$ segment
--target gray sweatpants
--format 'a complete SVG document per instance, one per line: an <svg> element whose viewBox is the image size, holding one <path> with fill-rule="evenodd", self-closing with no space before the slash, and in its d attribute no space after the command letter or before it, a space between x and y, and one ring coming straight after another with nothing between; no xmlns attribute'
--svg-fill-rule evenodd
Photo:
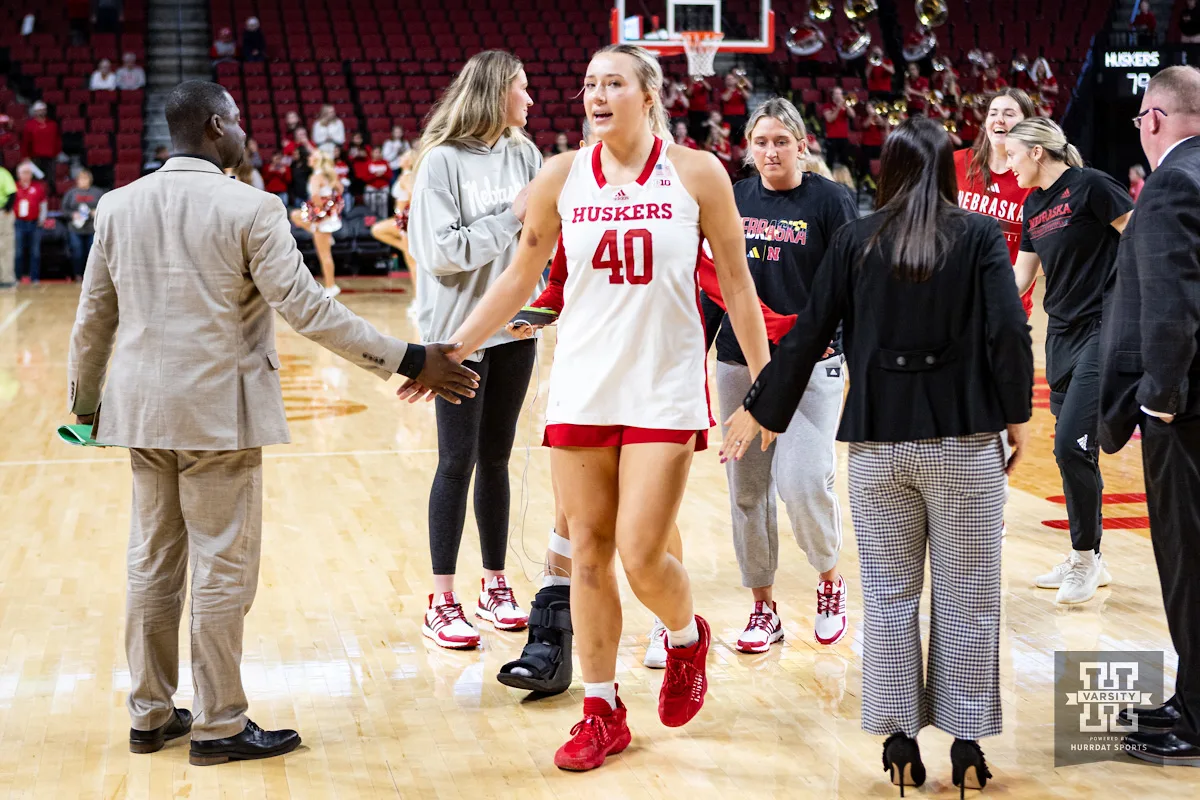
<svg viewBox="0 0 1200 800"><path fill-rule="evenodd" d="M835 438L840 416L845 380L843 355L818 362L798 408L788 427L764 453L756 441L740 461L731 460L725 465L730 489L734 545L745 588L755 588L773 585L778 564L776 490L786 506L796 540L815 570L822 573L836 566L842 542L840 508L834 489L836 465ZM722 422L740 405L751 385L749 368L738 364L718 362L716 376Z"/></svg>

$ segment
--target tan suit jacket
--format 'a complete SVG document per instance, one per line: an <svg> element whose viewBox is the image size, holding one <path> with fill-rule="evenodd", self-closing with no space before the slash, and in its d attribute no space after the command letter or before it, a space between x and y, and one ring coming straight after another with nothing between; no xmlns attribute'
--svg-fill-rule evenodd
<svg viewBox="0 0 1200 800"><path fill-rule="evenodd" d="M278 372L273 308L299 333L386 380L397 372L408 345L381 333L333 299L326 299L297 250L284 206L277 197L226 177L214 164L201 158L173 157L157 172L102 196L97 209L96 229L71 339L68 367L70 412L81 415L99 412L94 435L98 441L133 448L181 450L236 450L289 442Z"/></svg>

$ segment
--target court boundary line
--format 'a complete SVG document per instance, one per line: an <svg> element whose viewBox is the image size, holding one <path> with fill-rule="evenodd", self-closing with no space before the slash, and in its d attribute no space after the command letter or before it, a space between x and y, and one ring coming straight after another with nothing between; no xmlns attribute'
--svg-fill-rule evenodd
<svg viewBox="0 0 1200 800"><path fill-rule="evenodd" d="M0 334L3 334L24 312L32 303L32 299L26 298L13 309L0 323Z"/></svg>

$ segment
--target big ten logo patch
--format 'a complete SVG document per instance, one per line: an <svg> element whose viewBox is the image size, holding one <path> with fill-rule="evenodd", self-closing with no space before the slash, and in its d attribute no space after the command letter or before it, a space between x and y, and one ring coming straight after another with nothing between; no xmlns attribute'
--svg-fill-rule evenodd
<svg viewBox="0 0 1200 800"><path fill-rule="evenodd" d="M286 417L289 422L295 422L346 416L361 413L367 409L366 405L347 400L340 396L341 388L338 381L332 380L316 367L309 358L280 355L281 367L279 374ZM342 375L340 369L336 373Z"/></svg>

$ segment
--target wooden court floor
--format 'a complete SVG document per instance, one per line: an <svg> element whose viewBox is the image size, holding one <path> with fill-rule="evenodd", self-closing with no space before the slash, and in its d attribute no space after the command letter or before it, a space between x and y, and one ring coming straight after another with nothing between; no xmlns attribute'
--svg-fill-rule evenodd
<svg viewBox="0 0 1200 800"><path fill-rule="evenodd" d="M65 359L78 290L70 285L42 285L0 295L0 798L391 798L710 797L863 798L895 796L880 763L881 740L859 731L862 602L854 537L848 529L842 566L850 586L851 635L831 650L817 647L811 637L815 575L784 533L777 595L789 638L766 655L745 656L732 649L749 613L750 597L741 587L730 539L726 482L715 448L697 456L679 521L699 611L711 621L716 639L709 663L711 692L700 716L685 729L667 730L655 718L661 674L640 666L651 616L627 592L618 678L634 735L633 747L595 773L571 774L555 770L551 757L579 716L582 690L533 702L495 682L496 669L519 652L525 634L500 634L481 623L482 649L472 653L443 652L423 639L418 628L430 587L425 505L437 454L432 406L399 405L395 389L312 345L280 324L282 379L294 443L268 449L265 465L265 521L261 581L255 606L248 619L243 670L253 718L264 727L296 727L306 744L281 760L191 768L183 742L147 757L127 751L127 670L123 653L124 551L129 519L130 469L122 450L74 450L51 439L65 415ZM1052 592L1035 589L1031 579L1066 553L1065 512L1053 456L1049 410L1037 408L1032 454L1014 479L1004 551L1004 624L1001 646L1005 732L982 743L995 776L984 795L1009 798L1190 797L1200 795L1200 770L1158 768L1129 760L1055 769L1053 758L1053 660L1055 650L1164 650L1171 686L1175 669L1144 517L1139 444L1104 462L1110 524L1104 546L1115 582L1082 608L1055 608ZM546 452L538 447L553 334L547 337L512 462L514 512L508 573L525 606L534 592L553 512ZM392 334L411 339L406 281L350 281L341 301ZM930 780L909 797L952 797L948 736L927 728L920 738ZM460 591L468 599L477 585L478 547L470 514L460 561ZM178 704L191 705L187 655ZM842 447L839 485L849 524ZM1040 365L1044 317L1035 318Z"/></svg>

